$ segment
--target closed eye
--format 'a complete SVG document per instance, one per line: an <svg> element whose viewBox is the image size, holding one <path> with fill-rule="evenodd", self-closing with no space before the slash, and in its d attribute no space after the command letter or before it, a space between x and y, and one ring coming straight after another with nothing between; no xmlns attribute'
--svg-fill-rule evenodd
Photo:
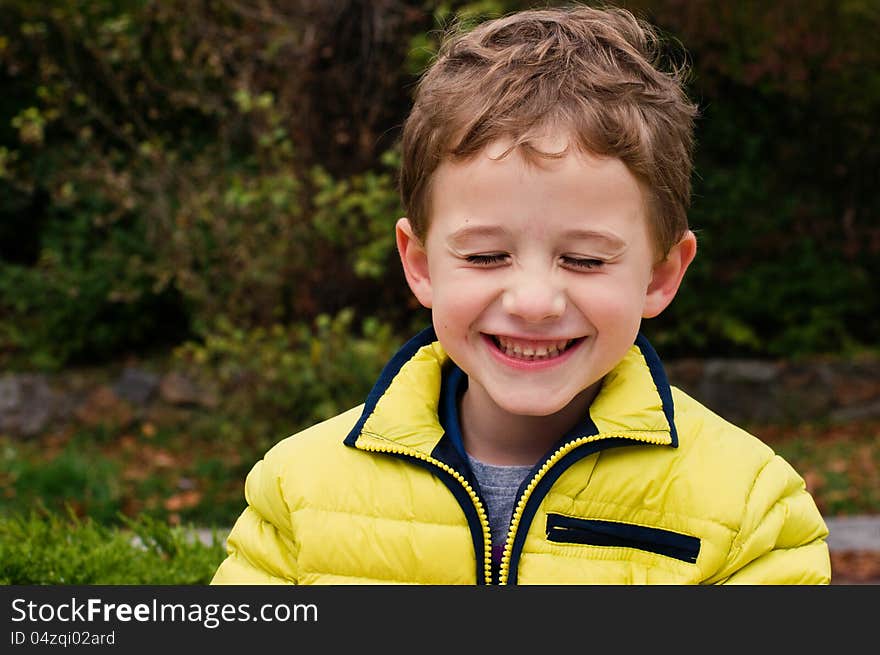
<svg viewBox="0 0 880 655"><path fill-rule="evenodd" d="M503 263L508 259L509 255L502 253L495 253L491 254L479 254L469 255L465 257L466 261L471 264L487 266L490 265Z"/></svg>
<svg viewBox="0 0 880 655"><path fill-rule="evenodd" d="M606 263L603 261L598 259L586 258L580 258L568 256L563 256L561 259L566 266L582 269L596 269L601 267Z"/></svg>

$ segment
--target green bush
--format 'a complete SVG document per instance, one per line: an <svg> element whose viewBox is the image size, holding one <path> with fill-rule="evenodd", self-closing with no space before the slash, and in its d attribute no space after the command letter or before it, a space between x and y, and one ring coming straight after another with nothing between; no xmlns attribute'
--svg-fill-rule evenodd
<svg viewBox="0 0 880 655"><path fill-rule="evenodd" d="M178 342L188 334L188 320L180 293L170 287L156 293L152 289L154 281L143 269L143 264L151 258L148 247L134 227L107 233L91 228L89 215L53 211L41 236L43 244L39 259L30 265L0 261L0 359L5 351L9 362L28 368L55 369L66 363L85 363L105 360L131 350L143 352Z"/></svg>
<svg viewBox="0 0 880 655"><path fill-rule="evenodd" d="M321 167L315 167L311 174L317 191L314 197L313 227L327 242L350 254L349 267L359 276L381 280L387 273L389 264L397 264L394 227L397 220L403 213L395 182L395 172L400 162L399 151L393 150L382 154L382 171L371 171L340 180L335 179Z"/></svg>
<svg viewBox="0 0 880 655"><path fill-rule="evenodd" d="M376 51L367 76L381 75L366 88L352 89L366 74L345 60L363 55L361 46L326 59L325 47L343 31L361 29L356 14L289 3L271 15L231 5L220 9L175 2L36 3L8 0L0 17L0 79L9 91L0 102L0 201L0 280L0 362L21 367L53 368L74 360L95 360L205 334L221 318L243 328L314 318L371 296L358 281L363 274L376 276L389 252L389 238L359 221L387 224L399 215L392 174L358 173L378 158L374 145L392 146L381 119L402 110L406 93L400 79L406 44L398 39L393 26L411 20L403 13L377 14L368 22L381 31L351 35ZM350 111L365 103L364 111L343 121L328 108L335 101L322 91L327 83L339 83L339 111ZM339 188L364 195L350 214L340 215ZM308 67L315 58L327 60L322 73ZM310 174L320 161L321 175ZM342 222L351 231L341 238Z"/></svg>
<svg viewBox="0 0 880 655"><path fill-rule="evenodd" d="M395 145L417 76L435 54L442 27L535 5L523 0L435 0L419 3L355 3L342 13L331 3L267 3L255 12L238 3L210 5L150 0L40 3L6 0L0 21L0 281L0 366L52 368L209 336L222 320L243 331L304 322L351 307L360 316L374 316L405 333L413 304L394 254L392 226L401 211L395 189ZM691 222L698 231L701 251L676 303L645 329L667 355L749 354L771 356L845 351L874 346L880 327L880 296L872 292L880 278L880 196L873 192L880 159L875 117L880 113L880 53L870 38L880 29L880 8L874 0L751 3L626 0L620 2L661 27L667 38L667 56L679 58L678 39L694 64L688 91L701 107Z"/></svg>
<svg viewBox="0 0 880 655"><path fill-rule="evenodd" d="M125 519L126 528L109 528L88 519L77 519L72 512L68 516L44 511L33 511L28 515L0 516L0 585L199 585L208 583L225 555L223 544L224 535L212 534L211 544L205 545L194 536L191 528L172 527L149 518Z"/></svg>
<svg viewBox="0 0 880 655"><path fill-rule="evenodd" d="M224 321L218 322L213 331L201 342L190 342L178 348L174 356L179 364L205 387L216 389L223 402L194 428L207 437L246 442L259 450L292 433L362 403L384 365L401 344L389 325L374 319L366 319L356 329L352 310L344 310L334 317L320 315L313 324L280 325L244 330Z"/></svg>

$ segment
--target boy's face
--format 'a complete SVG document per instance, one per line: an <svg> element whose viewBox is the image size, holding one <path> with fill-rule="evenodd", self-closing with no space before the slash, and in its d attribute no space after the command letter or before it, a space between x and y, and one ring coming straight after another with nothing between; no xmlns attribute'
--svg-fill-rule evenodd
<svg viewBox="0 0 880 655"><path fill-rule="evenodd" d="M505 413L546 417L595 392L598 383L625 355L635 340L642 318L657 315L671 300L696 249L690 232L660 265L649 232L643 198L638 182L620 160L572 153L561 159L529 164L515 151L501 159L492 160L508 146L498 142L468 162L442 162L433 178L431 222L424 245L418 242L405 218L398 221L398 244L409 284L421 303L431 309L437 337L451 358L469 377L468 393L475 393L482 403L492 403ZM558 151L566 142L550 139L539 147Z"/></svg>

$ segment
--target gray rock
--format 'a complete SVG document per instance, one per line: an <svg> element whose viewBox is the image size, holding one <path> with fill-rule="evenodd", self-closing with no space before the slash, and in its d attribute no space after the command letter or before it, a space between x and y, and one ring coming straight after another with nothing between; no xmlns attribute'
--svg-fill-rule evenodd
<svg viewBox="0 0 880 655"><path fill-rule="evenodd" d="M0 380L0 426L8 414L17 410L21 401L21 394L17 377L13 375L4 375Z"/></svg>
<svg viewBox="0 0 880 655"><path fill-rule="evenodd" d="M846 407L832 411L829 417L832 422L844 422L869 419L880 418L880 400L875 402Z"/></svg>
<svg viewBox="0 0 880 655"><path fill-rule="evenodd" d="M724 360L712 359L705 362L702 378L693 390L695 397L723 417L737 423L755 421L760 422L780 419L781 409L777 393L779 368L776 364L761 361L743 360Z"/></svg>
<svg viewBox="0 0 880 655"><path fill-rule="evenodd" d="M49 422L52 415L53 393L45 377L40 374L8 374L0 378L0 430L19 436L33 436L41 432Z"/></svg>
<svg viewBox="0 0 880 655"><path fill-rule="evenodd" d="M713 359L706 362L704 368L704 376L710 378L715 378L727 381L759 384L772 382L779 376L780 366L776 363L759 360L723 360Z"/></svg>
<svg viewBox="0 0 880 655"><path fill-rule="evenodd" d="M113 387L114 392L120 397L136 405L145 405L152 399L158 388L160 379L158 375L144 370L132 367L126 367Z"/></svg>

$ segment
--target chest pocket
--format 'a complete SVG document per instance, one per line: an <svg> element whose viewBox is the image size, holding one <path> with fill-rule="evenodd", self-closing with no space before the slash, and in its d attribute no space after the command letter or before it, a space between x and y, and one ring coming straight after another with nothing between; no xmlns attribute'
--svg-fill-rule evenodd
<svg viewBox="0 0 880 655"><path fill-rule="evenodd" d="M631 548L658 554L686 562L695 563L700 551L700 540L693 536L657 528L619 522L578 518L551 513L547 515L547 538L550 542L598 546Z"/></svg>

